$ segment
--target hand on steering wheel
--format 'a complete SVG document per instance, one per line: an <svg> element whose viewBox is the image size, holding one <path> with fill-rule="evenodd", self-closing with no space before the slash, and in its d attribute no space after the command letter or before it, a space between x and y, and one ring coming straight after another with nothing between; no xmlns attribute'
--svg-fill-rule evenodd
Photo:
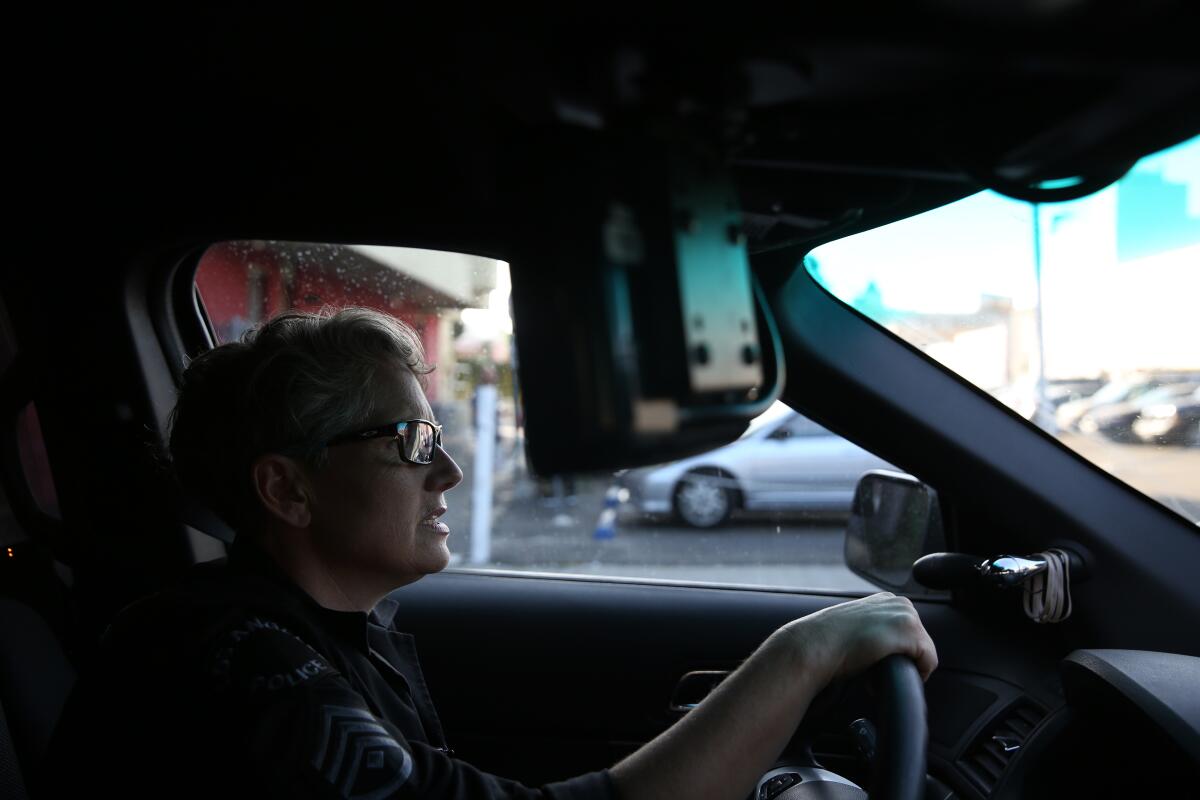
<svg viewBox="0 0 1200 800"><path fill-rule="evenodd" d="M805 660L829 683L865 674L876 695L876 739L870 797L891 800L916 800L923 796L926 777L927 726L923 682L937 666L936 650L909 599L883 593L833 606L789 624L795 642L809 655ZM808 793L801 790L802 783L778 796L783 800L800 800ZM811 715L821 703L819 698L808 708ZM838 777L830 773L824 773L831 779Z"/></svg>
<svg viewBox="0 0 1200 800"><path fill-rule="evenodd" d="M918 800L924 796L926 781L926 749L927 737L926 710L920 673L912 660L902 655L890 655L875 664L863 677L870 683L875 695L875 736L869 792L842 776L818 766L806 744L800 750L808 755L794 762L778 765L760 778L754 790L753 800L864 800ZM835 688L821 697L817 704L830 709L843 694Z"/></svg>

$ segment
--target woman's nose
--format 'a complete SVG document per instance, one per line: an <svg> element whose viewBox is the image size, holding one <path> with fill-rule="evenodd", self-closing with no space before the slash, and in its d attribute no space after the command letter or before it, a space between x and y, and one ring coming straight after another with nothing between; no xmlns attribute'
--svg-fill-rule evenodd
<svg viewBox="0 0 1200 800"><path fill-rule="evenodd" d="M429 488L434 491L444 492L458 485L464 479L461 469L445 449L439 445L436 449L432 467L428 475Z"/></svg>

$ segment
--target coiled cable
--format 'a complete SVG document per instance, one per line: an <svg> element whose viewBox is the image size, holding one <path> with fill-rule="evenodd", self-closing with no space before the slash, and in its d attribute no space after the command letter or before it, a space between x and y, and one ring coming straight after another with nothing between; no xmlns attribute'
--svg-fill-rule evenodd
<svg viewBox="0 0 1200 800"><path fill-rule="evenodd" d="M1040 624L1061 622L1070 617L1072 610L1070 591L1070 560L1067 552L1056 548L1037 554L1046 561L1047 568L1030 577L1024 584L1024 611L1030 619Z"/></svg>

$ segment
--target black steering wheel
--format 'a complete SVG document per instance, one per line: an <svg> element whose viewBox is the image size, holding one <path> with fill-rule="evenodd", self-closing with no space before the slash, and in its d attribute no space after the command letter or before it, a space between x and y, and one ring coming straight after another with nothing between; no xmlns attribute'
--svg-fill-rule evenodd
<svg viewBox="0 0 1200 800"><path fill-rule="evenodd" d="M868 794L845 778L815 766L813 762L778 766L759 779L753 800L809 800L835 798L839 800L860 800L865 797L875 800L921 800L925 794L927 730L926 708L922 680L914 662L906 656L892 655L875 664L864 676L875 696L875 740L872 776Z"/></svg>
<svg viewBox="0 0 1200 800"><path fill-rule="evenodd" d="M925 699L921 677L914 662L906 656L894 655L885 658L872 667L869 678L875 690L878 702L877 741L872 784L869 796L874 800L920 800L924 795L927 771L926 754L928 731Z"/></svg>

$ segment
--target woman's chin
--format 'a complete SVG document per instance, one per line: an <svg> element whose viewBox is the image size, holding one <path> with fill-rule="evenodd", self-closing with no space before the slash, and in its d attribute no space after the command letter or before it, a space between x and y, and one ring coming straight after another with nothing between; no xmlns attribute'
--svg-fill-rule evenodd
<svg viewBox="0 0 1200 800"><path fill-rule="evenodd" d="M430 574L442 571L449 565L451 558L450 551L448 545L447 539L444 535L433 549L427 562L427 574Z"/></svg>

